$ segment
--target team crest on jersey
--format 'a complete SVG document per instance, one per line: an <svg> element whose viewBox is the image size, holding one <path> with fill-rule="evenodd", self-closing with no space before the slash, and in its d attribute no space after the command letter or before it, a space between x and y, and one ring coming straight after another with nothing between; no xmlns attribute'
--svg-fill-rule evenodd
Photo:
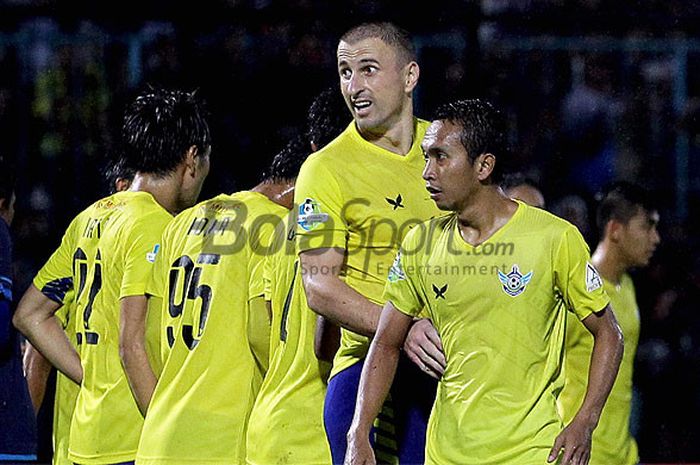
<svg viewBox="0 0 700 465"><path fill-rule="evenodd" d="M328 214L322 212L319 203L311 198L307 198L303 203L299 205L297 222L301 228L308 232L319 226L319 225L328 221Z"/></svg>
<svg viewBox="0 0 700 465"><path fill-rule="evenodd" d="M396 257L389 271L388 276L388 281L393 283L401 280L405 280L406 278L401 262L401 252L399 252Z"/></svg>
<svg viewBox="0 0 700 465"><path fill-rule="evenodd" d="M514 264L510 272L505 274L498 269L498 278L502 284L502 288L505 293L512 297L515 297L521 294L525 289L532 278L533 272L531 271L525 275L521 274L518 264Z"/></svg>
<svg viewBox="0 0 700 465"><path fill-rule="evenodd" d="M586 288L588 292L592 292L602 287L603 283L601 278L599 274L593 265L587 262L586 267Z"/></svg>
<svg viewBox="0 0 700 465"><path fill-rule="evenodd" d="M153 251L146 254L146 258L148 262L153 263L155 262L160 246L161 245L157 244L154 247Z"/></svg>

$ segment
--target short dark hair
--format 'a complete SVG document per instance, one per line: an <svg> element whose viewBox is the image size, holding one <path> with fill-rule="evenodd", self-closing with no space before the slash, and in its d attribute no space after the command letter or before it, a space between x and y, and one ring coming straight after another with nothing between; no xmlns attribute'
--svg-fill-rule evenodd
<svg viewBox="0 0 700 465"><path fill-rule="evenodd" d="M115 184L118 179L126 179L124 180L132 181L135 175L135 170L128 166L124 157L119 157L114 160L110 161L106 168L104 169L103 174L109 192L113 192Z"/></svg>
<svg viewBox="0 0 700 465"><path fill-rule="evenodd" d="M311 149L305 136L297 135L288 141L284 148L275 155L269 167L263 174L263 182L276 182L292 180L296 178L302 165L310 153Z"/></svg>
<svg viewBox="0 0 700 465"><path fill-rule="evenodd" d="M497 162L491 177L492 181L499 184L508 165L507 142L507 124L505 116L490 103L479 99L467 99L447 103L438 107L433 118L435 120L444 120L461 125L460 140L467 153L469 162L473 164L475 159L482 154L490 153L496 156Z"/></svg>
<svg viewBox="0 0 700 465"><path fill-rule="evenodd" d="M370 22L358 25L350 29L342 36L340 40L350 44L369 38L377 38L394 49L402 67L409 63L416 60L416 53L415 48L407 31L389 22Z"/></svg>
<svg viewBox="0 0 700 465"><path fill-rule="evenodd" d="M650 192L638 185L630 182L622 181L616 181L605 188L596 198L599 201L596 214L596 222L601 238L604 237L606 224L611 220L615 220L626 225L640 210L651 213L659 210Z"/></svg>
<svg viewBox="0 0 700 465"><path fill-rule="evenodd" d="M0 199L5 199L8 204L10 202L15 189L16 176L13 164L7 159L0 155Z"/></svg>
<svg viewBox="0 0 700 465"><path fill-rule="evenodd" d="M126 165L137 171L159 175L165 175L173 171L184 158L186 151L194 145L202 154L212 144L207 112L202 101L197 97L196 92L188 92L180 90L170 90L149 86L149 88L137 96L127 108L124 116L121 137L122 149Z"/></svg>
<svg viewBox="0 0 700 465"><path fill-rule="evenodd" d="M309 143L314 143L319 150L334 139L347 127L351 120L351 116L344 101L340 92L335 88L327 88L316 96L309 108L307 115L306 135Z"/></svg>
<svg viewBox="0 0 700 465"><path fill-rule="evenodd" d="M541 190L539 185L532 177L528 176L522 172L518 171L517 172L507 173L502 176L500 183L500 187L504 190L512 189L519 186L524 185L530 186L536 189Z"/></svg>

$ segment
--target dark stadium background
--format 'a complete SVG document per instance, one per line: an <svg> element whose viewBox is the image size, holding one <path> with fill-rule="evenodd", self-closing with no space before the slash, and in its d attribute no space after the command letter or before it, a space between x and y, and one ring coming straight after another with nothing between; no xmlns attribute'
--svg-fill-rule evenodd
<svg viewBox="0 0 700 465"><path fill-rule="evenodd" d="M301 126L311 98L324 87L337 85L334 50L339 36L348 27L364 20L391 20L411 31L418 47L421 76L416 97L417 115L427 118L437 103L458 97L487 97L509 112L514 162L541 185L550 209L578 223L591 246L598 236L591 222L595 193L609 180L621 178L637 181L654 192L661 208L662 244L648 269L634 272L643 322L635 376L636 388L634 424L643 462L700 462L700 258L698 248L700 169L700 2L673 0L501 0L421 2L415 1L234 0L183 2L129 0L116 2L1 0L0 9L0 154L14 160L19 178L16 221L14 225L17 296L57 244L71 217L107 191L100 173L106 156L114 151L115 127L124 103L147 83L197 88L209 104L214 124L212 170L202 196L252 187L269 160Z"/></svg>

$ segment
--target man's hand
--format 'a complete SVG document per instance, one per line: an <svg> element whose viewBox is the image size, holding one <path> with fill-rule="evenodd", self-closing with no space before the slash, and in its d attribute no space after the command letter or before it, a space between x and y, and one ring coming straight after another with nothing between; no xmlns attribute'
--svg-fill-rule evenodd
<svg viewBox="0 0 700 465"><path fill-rule="evenodd" d="M445 372L446 362L439 334L429 319L418 319L413 322L403 346L404 351L413 363L415 363L422 371L439 380Z"/></svg>
<svg viewBox="0 0 700 465"><path fill-rule="evenodd" d="M348 434L348 444L345 456L344 465L376 465L376 460L375 455L370 443L368 434L361 435L353 433L352 430Z"/></svg>
<svg viewBox="0 0 700 465"><path fill-rule="evenodd" d="M573 421L563 429L556 439L553 447L548 457L548 463L554 462L562 449L564 449L560 465L587 465L590 457L592 433L594 429L594 425L575 417Z"/></svg>

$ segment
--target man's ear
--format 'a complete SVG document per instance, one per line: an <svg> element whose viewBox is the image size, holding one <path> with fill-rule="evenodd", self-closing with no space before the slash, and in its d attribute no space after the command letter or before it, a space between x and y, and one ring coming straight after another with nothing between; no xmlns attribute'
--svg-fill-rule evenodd
<svg viewBox="0 0 700 465"><path fill-rule="evenodd" d="M624 224L611 218L606 225L605 230L605 237L609 238L612 242L619 242L621 238L622 231L624 227Z"/></svg>
<svg viewBox="0 0 700 465"><path fill-rule="evenodd" d="M186 172L191 175L194 176L198 167L198 161L199 163L198 156L200 155L198 149L196 145L192 145L192 146L188 148L185 158Z"/></svg>
<svg viewBox="0 0 700 465"><path fill-rule="evenodd" d="M477 157L474 163L474 168L477 174L477 179L480 181L486 181L490 177L493 172L495 168L496 162L496 158L493 154L489 153L485 153Z"/></svg>
<svg viewBox="0 0 700 465"><path fill-rule="evenodd" d="M405 68L405 92L410 94L414 89L417 85L420 73L419 65L415 61L411 61Z"/></svg>

